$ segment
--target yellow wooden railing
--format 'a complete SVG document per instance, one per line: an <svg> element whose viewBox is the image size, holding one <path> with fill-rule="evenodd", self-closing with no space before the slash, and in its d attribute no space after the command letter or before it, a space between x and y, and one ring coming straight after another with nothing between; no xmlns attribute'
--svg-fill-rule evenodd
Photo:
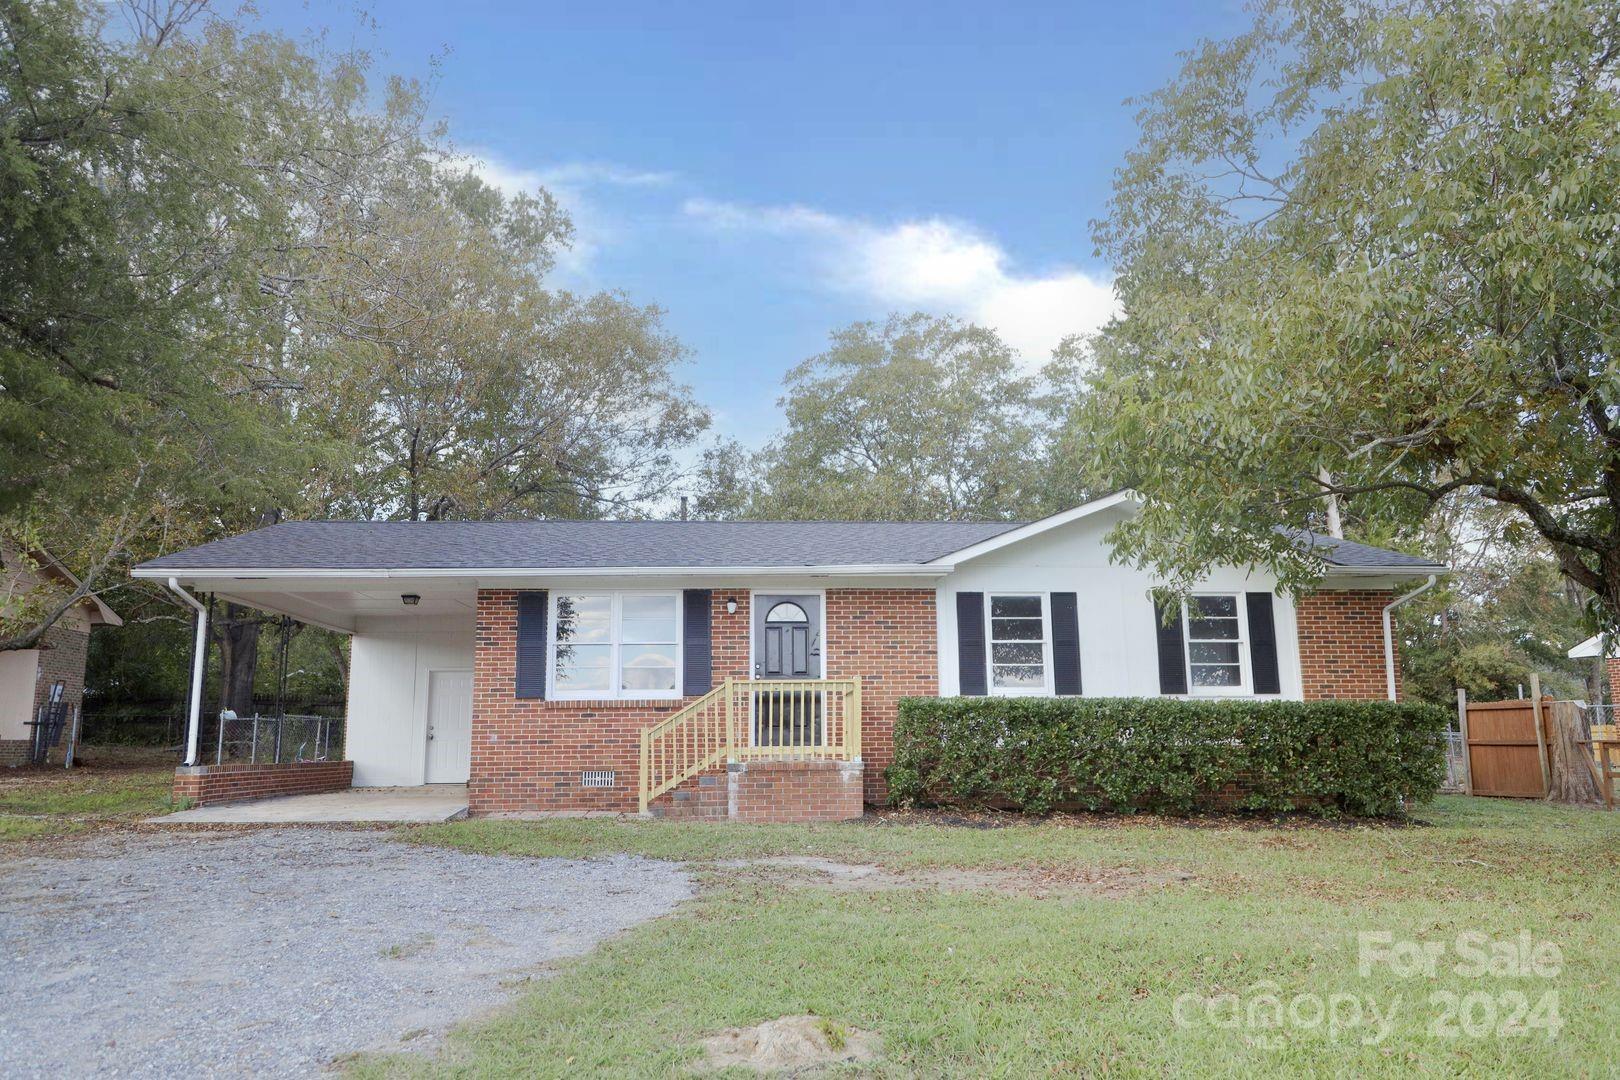
<svg viewBox="0 0 1620 1080"><path fill-rule="evenodd" d="M650 802L699 773L727 763L769 759L812 759L855 760L861 756L861 682L858 677L849 679L765 680L729 679L640 735L640 810L645 813Z"/></svg>

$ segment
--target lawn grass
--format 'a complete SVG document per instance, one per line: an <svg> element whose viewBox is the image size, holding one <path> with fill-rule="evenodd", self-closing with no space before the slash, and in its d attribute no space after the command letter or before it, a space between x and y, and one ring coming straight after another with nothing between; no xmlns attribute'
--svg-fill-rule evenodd
<svg viewBox="0 0 1620 1080"><path fill-rule="evenodd" d="M174 773L172 761L159 764L129 764L89 765L71 770L54 767L30 768L0 771L0 842L66 834L104 823L158 815L176 808L169 797Z"/></svg>
<svg viewBox="0 0 1620 1080"><path fill-rule="evenodd" d="M719 1029L808 1011L883 1036L883 1059L863 1072L879 1075L942 1075L1355 1073L1394 1069L1443 1074L1595 1075L1614 1072L1612 1033L1620 1029L1620 955L1612 919L1620 878L1620 817L1491 799L1446 798L1422 812L1413 827L1158 821L1151 819L1059 819L992 830L920 824L761 826L628 821L464 822L403 830L402 839L484 852L577 857L622 852L698 861L705 891L675 916L642 926L540 981L504 1014L456 1032L438 1058L378 1057L354 1066L359 1075L670 1075L692 1064L698 1039ZM1107 866L1190 872L1193 879L1124 898L905 890L865 894L799 886L753 871L714 866L711 860L809 853L894 868ZM1450 950L1432 978L1401 978L1382 965L1364 977L1357 972L1360 931L1453 947L1457 933L1474 930L1505 941L1523 931L1562 950L1556 977L1462 976ZM1393 1011L1393 1029L1376 1045L1362 1041L1374 1028L1307 1023L1216 1025L1195 1001L1186 1027L1175 1023L1177 995L1218 996L1230 991L1247 1007L1306 994L1300 1018L1331 995ZM1445 990L1460 995L1523 993L1531 1005L1556 990L1562 1032L1447 1037L1432 1028L1441 1011L1430 996Z"/></svg>

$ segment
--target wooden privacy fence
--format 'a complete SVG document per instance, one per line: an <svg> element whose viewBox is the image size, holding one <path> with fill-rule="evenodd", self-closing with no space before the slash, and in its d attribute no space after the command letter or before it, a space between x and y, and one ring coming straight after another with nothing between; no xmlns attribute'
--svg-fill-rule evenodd
<svg viewBox="0 0 1620 1080"><path fill-rule="evenodd" d="M1458 708L1465 763L1464 790L1471 795L1518 798L1545 798L1555 789L1554 773L1559 764L1568 762L1569 767L1591 771L1594 785L1612 810L1614 803L1615 756L1620 754L1620 743L1594 727L1588 736L1580 706L1571 702L1558 702L1549 696L1494 702L1471 702L1458 690ZM1569 773L1560 773L1557 798L1569 798L1563 782ZM1567 734L1571 726L1580 732L1579 737ZM1566 715L1558 721L1554 710Z"/></svg>
<svg viewBox="0 0 1620 1080"><path fill-rule="evenodd" d="M1468 794L1501 797L1542 798L1546 796L1548 779L1545 732L1540 722L1542 707L1550 708L1552 699L1542 698L1539 706L1534 698L1492 702L1470 702L1459 691L1459 709L1468 764L1466 781Z"/></svg>

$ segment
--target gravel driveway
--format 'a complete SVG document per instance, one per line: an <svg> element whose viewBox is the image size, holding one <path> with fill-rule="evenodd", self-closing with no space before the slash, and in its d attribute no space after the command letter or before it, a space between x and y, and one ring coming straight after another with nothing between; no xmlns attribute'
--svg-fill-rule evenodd
<svg viewBox="0 0 1620 1080"><path fill-rule="evenodd" d="M607 935L668 912L692 893L689 879L677 864L622 856L585 861L485 856L401 843L370 832L300 829L226 833L125 834L100 837L68 853L0 862L0 1076L309 1075L340 1054L363 1049L430 1045L448 1024L502 1003L510 985L549 960L586 952Z"/></svg>

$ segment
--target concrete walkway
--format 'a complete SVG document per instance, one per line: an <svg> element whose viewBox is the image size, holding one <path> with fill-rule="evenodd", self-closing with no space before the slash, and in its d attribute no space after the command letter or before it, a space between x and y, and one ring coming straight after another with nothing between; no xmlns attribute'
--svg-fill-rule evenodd
<svg viewBox="0 0 1620 1080"><path fill-rule="evenodd" d="M396 788L356 788L330 793L278 797L242 802L208 805L148 820L156 824L256 824L432 822L454 820L467 815L467 786L445 784Z"/></svg>

